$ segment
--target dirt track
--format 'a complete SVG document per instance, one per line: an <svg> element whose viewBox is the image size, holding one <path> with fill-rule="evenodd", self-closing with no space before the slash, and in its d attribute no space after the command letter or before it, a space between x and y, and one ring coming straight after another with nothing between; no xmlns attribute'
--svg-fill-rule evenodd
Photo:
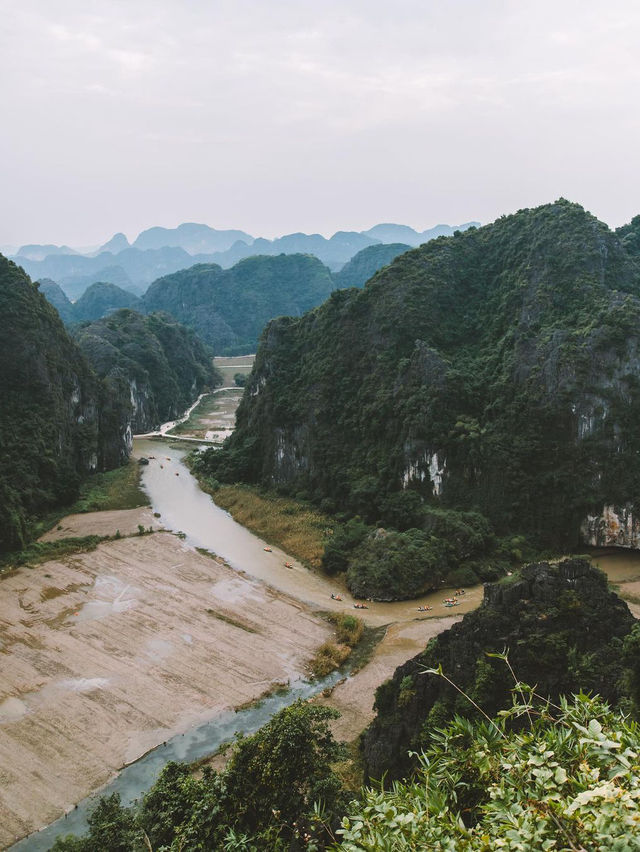
<svg viewBox="0 0 640 852"><path fill-rule="evenodd" d="M179 539L167 532L104 543L94 552L15 571L0 582L0 848L49 822L108 779L115 771L162 741L225 708L232 708L260 696L271 683L284 681L302 671L313 650L330 636L330 629L301 604L186 547ZM63 528L81 532L98 528L89 514L63 521ZM123 533L125 519L115 513L109 513ZM136 515L126 514L137 529Z"/></svg>

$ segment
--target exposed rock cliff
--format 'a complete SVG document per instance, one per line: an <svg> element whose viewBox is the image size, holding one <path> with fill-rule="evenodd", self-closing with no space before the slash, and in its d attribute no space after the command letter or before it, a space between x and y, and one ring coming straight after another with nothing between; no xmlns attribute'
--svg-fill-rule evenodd
<svg viewBox="0 0 640 852"><path fill-rule="evenodd" d="M591 689L615 704L626 694L625 671L639 673L637 654L625 653L623 640L636 622L625 603L608 590L606 576L583 559L570 559L557 564L539 563L525 566L517 575L487 586L482 607L430 642L425 651L397 669L392 679L379 688L376 697L377 716L364 737L364 753L368 773L375 778L388 771L388 779L403 776L411 764L408 751L428 742L430 728L441 724L454 715L472 716L475 712L470 702L439 676L423 672L441 665L445 674L490 716L510 704L510 690L516 685L503 660L487 657L486 652L502 653L507 647L509 660L518 679L537 686L539 694L552 697Z"/></svg>

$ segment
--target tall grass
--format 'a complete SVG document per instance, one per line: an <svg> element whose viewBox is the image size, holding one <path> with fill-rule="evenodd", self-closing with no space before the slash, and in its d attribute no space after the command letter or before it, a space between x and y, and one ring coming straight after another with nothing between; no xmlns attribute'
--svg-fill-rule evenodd
<svg viewBox="0 0 640 852"><path fill-rule="evenodd" d="M230 486L222 485L214 491L215 502L230 512L234 519L258 535L266 541L279 547L309 567L320 568L326 540L332 533L332 519L317 510L302 502L262 492L247 486L236 485Z"/></svg>

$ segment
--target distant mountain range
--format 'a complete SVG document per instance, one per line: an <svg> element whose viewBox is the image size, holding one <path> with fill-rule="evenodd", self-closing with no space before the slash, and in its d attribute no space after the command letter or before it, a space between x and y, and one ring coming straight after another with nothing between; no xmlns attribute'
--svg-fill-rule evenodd
<svg viewBox="0 0 640 852"><path fill-rule="evenodd" d="M338 273L334 273L315 256L301 253L244 258L228 270L216 264L197 264L155 280L140 298L130 290L108 282L93 282L75 302L71 302L61 287L52 279L41 279L38 283L40 290L55 307L66 325L73 326L106 317L125 307L147 314L158 311L169 313L199 334L202 340L213 347L218 354L230 355L255 349L262 328L273 317L286 314L296 316L321 303L335 289L363 286L376 272L390 263L399 255L411 250L410 245L397 244L373 244L357 253Z"/></svg>
<svg viewBox="0 0 640 852"><path fill-rule="evenodd" d="M319 234L292 233L272 240L256 238L241 230L218 230L202 224L185 223L174 229L153 227L140 233L131 245L123 233L118 233L94 252L84 252L65 246L31 244L20 247L12 257L34 280L53 279L71 300L76 300L89 285L97 281L108 282L141 294L151 282L158 278L201 263L214 263L225 269L248 257L258 255L313 254L335 273L364 248L387 243L402 243L413 247L439 236L450 235L457 230L465 230L480 223L470 222L458 226L440 225L421 232L407 226L390 223L376 225L367 231L357 232L338 231L328 239Z"/></svg>

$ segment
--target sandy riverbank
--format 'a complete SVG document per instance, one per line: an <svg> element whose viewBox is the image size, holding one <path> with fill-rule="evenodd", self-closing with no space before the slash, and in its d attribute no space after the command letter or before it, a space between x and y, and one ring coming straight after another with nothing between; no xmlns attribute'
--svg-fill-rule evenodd
<svg viewBox="0 0 640 852"><path fill-rule="evenodd" d="M234 707L260 696L271 683L285 681L301 672L314 649L330 636L330 628L303 605L191 549L172 534L159 533L101 544L96 551L12 572L0 581L2 600L0 623L0 842L1 848L57 817L111 777L115 771L162 741L223 709ZM63 519L63 530L113 532L143 517L144 510Z"/></svg>
<svg viewBox="0 0 640 852"><path fill-rule="evenodd" d="M341 717L332 723L332 730L337 740L353 741L374 718L373 705L376 688L392 676L396 668L424 650L429 640L461 620L461 617L453 618L447 617L420 620L390 625L383 639L377 647L370 661L352 677L338 684L328 697L318 696L314 702L335 708L341 713Z"/></svg>

